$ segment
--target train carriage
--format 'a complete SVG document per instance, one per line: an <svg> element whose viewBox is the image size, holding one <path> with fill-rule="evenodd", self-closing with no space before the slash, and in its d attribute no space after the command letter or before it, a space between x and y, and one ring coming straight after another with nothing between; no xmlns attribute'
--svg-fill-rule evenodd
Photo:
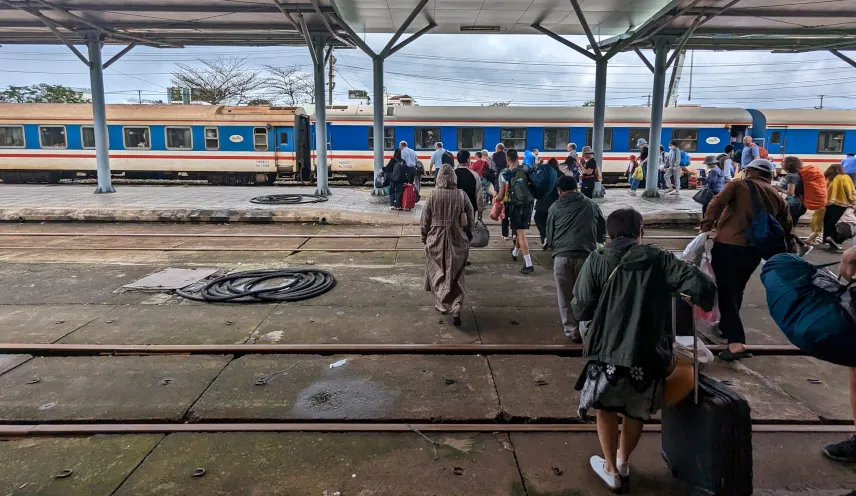
<svg viewBox="0 0 856 496"><path fill-rule="evenodd" d="M213 184L272 184L278 176L298 173L308 180L311 163L309 142L310 134L309 118L300 107L240 107L185 105L107 105L108 137L112 172L132 178L163 178L206 179ZM1 104L0 109L0 177L6 183L32 182L53 183L82 174L94 177L96 169L94 129L91 104Z"/></svg>
<svg viewBox="0 0 856 496"><path fill-rule="evenodd" d="M764 134L762 143L776 162L780 164L785 155L793 155L799 157L804 163L817 165L824 169L833 163L839 163L846 153L856 151L856 115L853 111L835 110L759 110L766 122L766 130Z"/></svg>
<svg viewBox="0 0 856 496"><path fill-rule="evenodd" d="M427 167L435 143L441 141L449 151L464 149L474 151L486 148L492 152L496 144L502 142L507 148L538 149L543 158L555 157L564 160L568 142L576 143L579 149L591 142L593 108L531 107L454 107L432 106L425 107L393 106L386 109L384 137L385 160L389 159L400 141L407 141ZM712 108L669 108L664 111L662 142L677 141L680 147L689 152L694 162L701 164L706 155L721 153L728 142L740 143L753 124L753 117L747 110ZM353 184L361 184L371 178L373 167L373 108L366 105L328 108L328 152L332 172L347 175ZM637 138L649 138L650 108L640 107L606 108L606 121L603 170L605 182L618 182L625 172L629 156L641 152L636 146Z"/></svg>

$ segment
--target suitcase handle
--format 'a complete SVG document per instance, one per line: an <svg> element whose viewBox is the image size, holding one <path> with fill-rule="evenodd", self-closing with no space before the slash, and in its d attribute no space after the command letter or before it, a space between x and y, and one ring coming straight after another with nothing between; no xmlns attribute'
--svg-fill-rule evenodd
<svg viewBox="0 0 856 496"><path fill-rule="evenodd" d="M699 372L698 349L698 335L696 327L695 314L693 307L692 319L693 347L693 360L694 394L694 402L697 406L699 399ZM677 323L677 309L678 297L674 297L672 303L672 323L673 339L676 339ZM690 296L685 294L680 294L681 297L690 300ZM691 307L692 305L691 300L690 303Z"/></svg>

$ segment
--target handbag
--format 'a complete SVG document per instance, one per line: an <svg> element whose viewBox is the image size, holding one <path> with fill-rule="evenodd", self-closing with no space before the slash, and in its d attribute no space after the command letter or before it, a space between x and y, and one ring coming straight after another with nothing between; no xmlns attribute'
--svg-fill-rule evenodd
<svg viewBox="0 0 856 496"><path fill-rule="evenodd" d="M712 199L715 195L713 193L709 188L710 187L705 187L697 192L693 197L693 200L702 205L707 205Z"/></svg>
<svg viewBox="0 0 856 496"><path fill-rule="evenodd" d="M489 216L493 221L498 221L504 218L504 201L496 199L493 204Z"/></svg>
<svg viewBox="0 0 856 496"><path fill-rule="evenodd" d="M482 220L477 220L472 231L472 238L470 242L470 247L477 248L482 248L488 246L490 239L490 234L488 229Z"/></svg>

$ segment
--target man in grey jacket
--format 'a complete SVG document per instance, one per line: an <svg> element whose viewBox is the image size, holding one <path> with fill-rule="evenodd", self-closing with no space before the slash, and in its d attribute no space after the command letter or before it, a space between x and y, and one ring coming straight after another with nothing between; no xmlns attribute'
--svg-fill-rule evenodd
<svg viewBox="0 0 856 496"><path fill-rule="evenodd" d="M573 291L577 278L588 255L596 249L597 244L605 241L605 221L599 206L578 191L576 180L571 176L564 176L559 179L557 188L560 198L550 207L546 227L546 245L551 248L554 261L554 276L557 286L558 302L564 333L575 343L582 342L578 321L571 307L574 296Z"/></svg>
<svg viewBox="0 0 856 496"><path fill-rule="evenodd" d="M681 164L681 153L676 142L672 141L669 146L669 151L666 155L666 159L663 165L665 173L664 173L667 189L666 194L679 194L680 190L680 181L682 169Z"/></svg>

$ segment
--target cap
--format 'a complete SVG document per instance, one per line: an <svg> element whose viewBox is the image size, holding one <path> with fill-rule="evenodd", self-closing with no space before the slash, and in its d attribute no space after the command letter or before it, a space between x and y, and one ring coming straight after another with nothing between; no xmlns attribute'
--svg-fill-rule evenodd
<svg viewBox="0 0 856 496"><path fill-rule="evenodd" d="M775 167L773 163L768 160L764 159L756 159L749 163L745 168L752 168L760 170L772 175L775 171Z"/></svg>
<svg viewBox="0 0 856 496"><path fill-rule="evenodd" d="M589 146L584 146L582 149L582 154L593 154L593 151L591 147Z"/></svg>
<svg viewBox="0 0 856 496"><path fill-rule="evenodd" d="M642 146L647 145L647 141L643 138L639 138L636 143L636 146L641 148Z"/></svg>
<svg viewBox="0 0 856 496"><path fill-rule="evenodd" d="M704 161L705 166L706 165L717 165L718 163L717 157L713 155L707 155Z"/></svg>

